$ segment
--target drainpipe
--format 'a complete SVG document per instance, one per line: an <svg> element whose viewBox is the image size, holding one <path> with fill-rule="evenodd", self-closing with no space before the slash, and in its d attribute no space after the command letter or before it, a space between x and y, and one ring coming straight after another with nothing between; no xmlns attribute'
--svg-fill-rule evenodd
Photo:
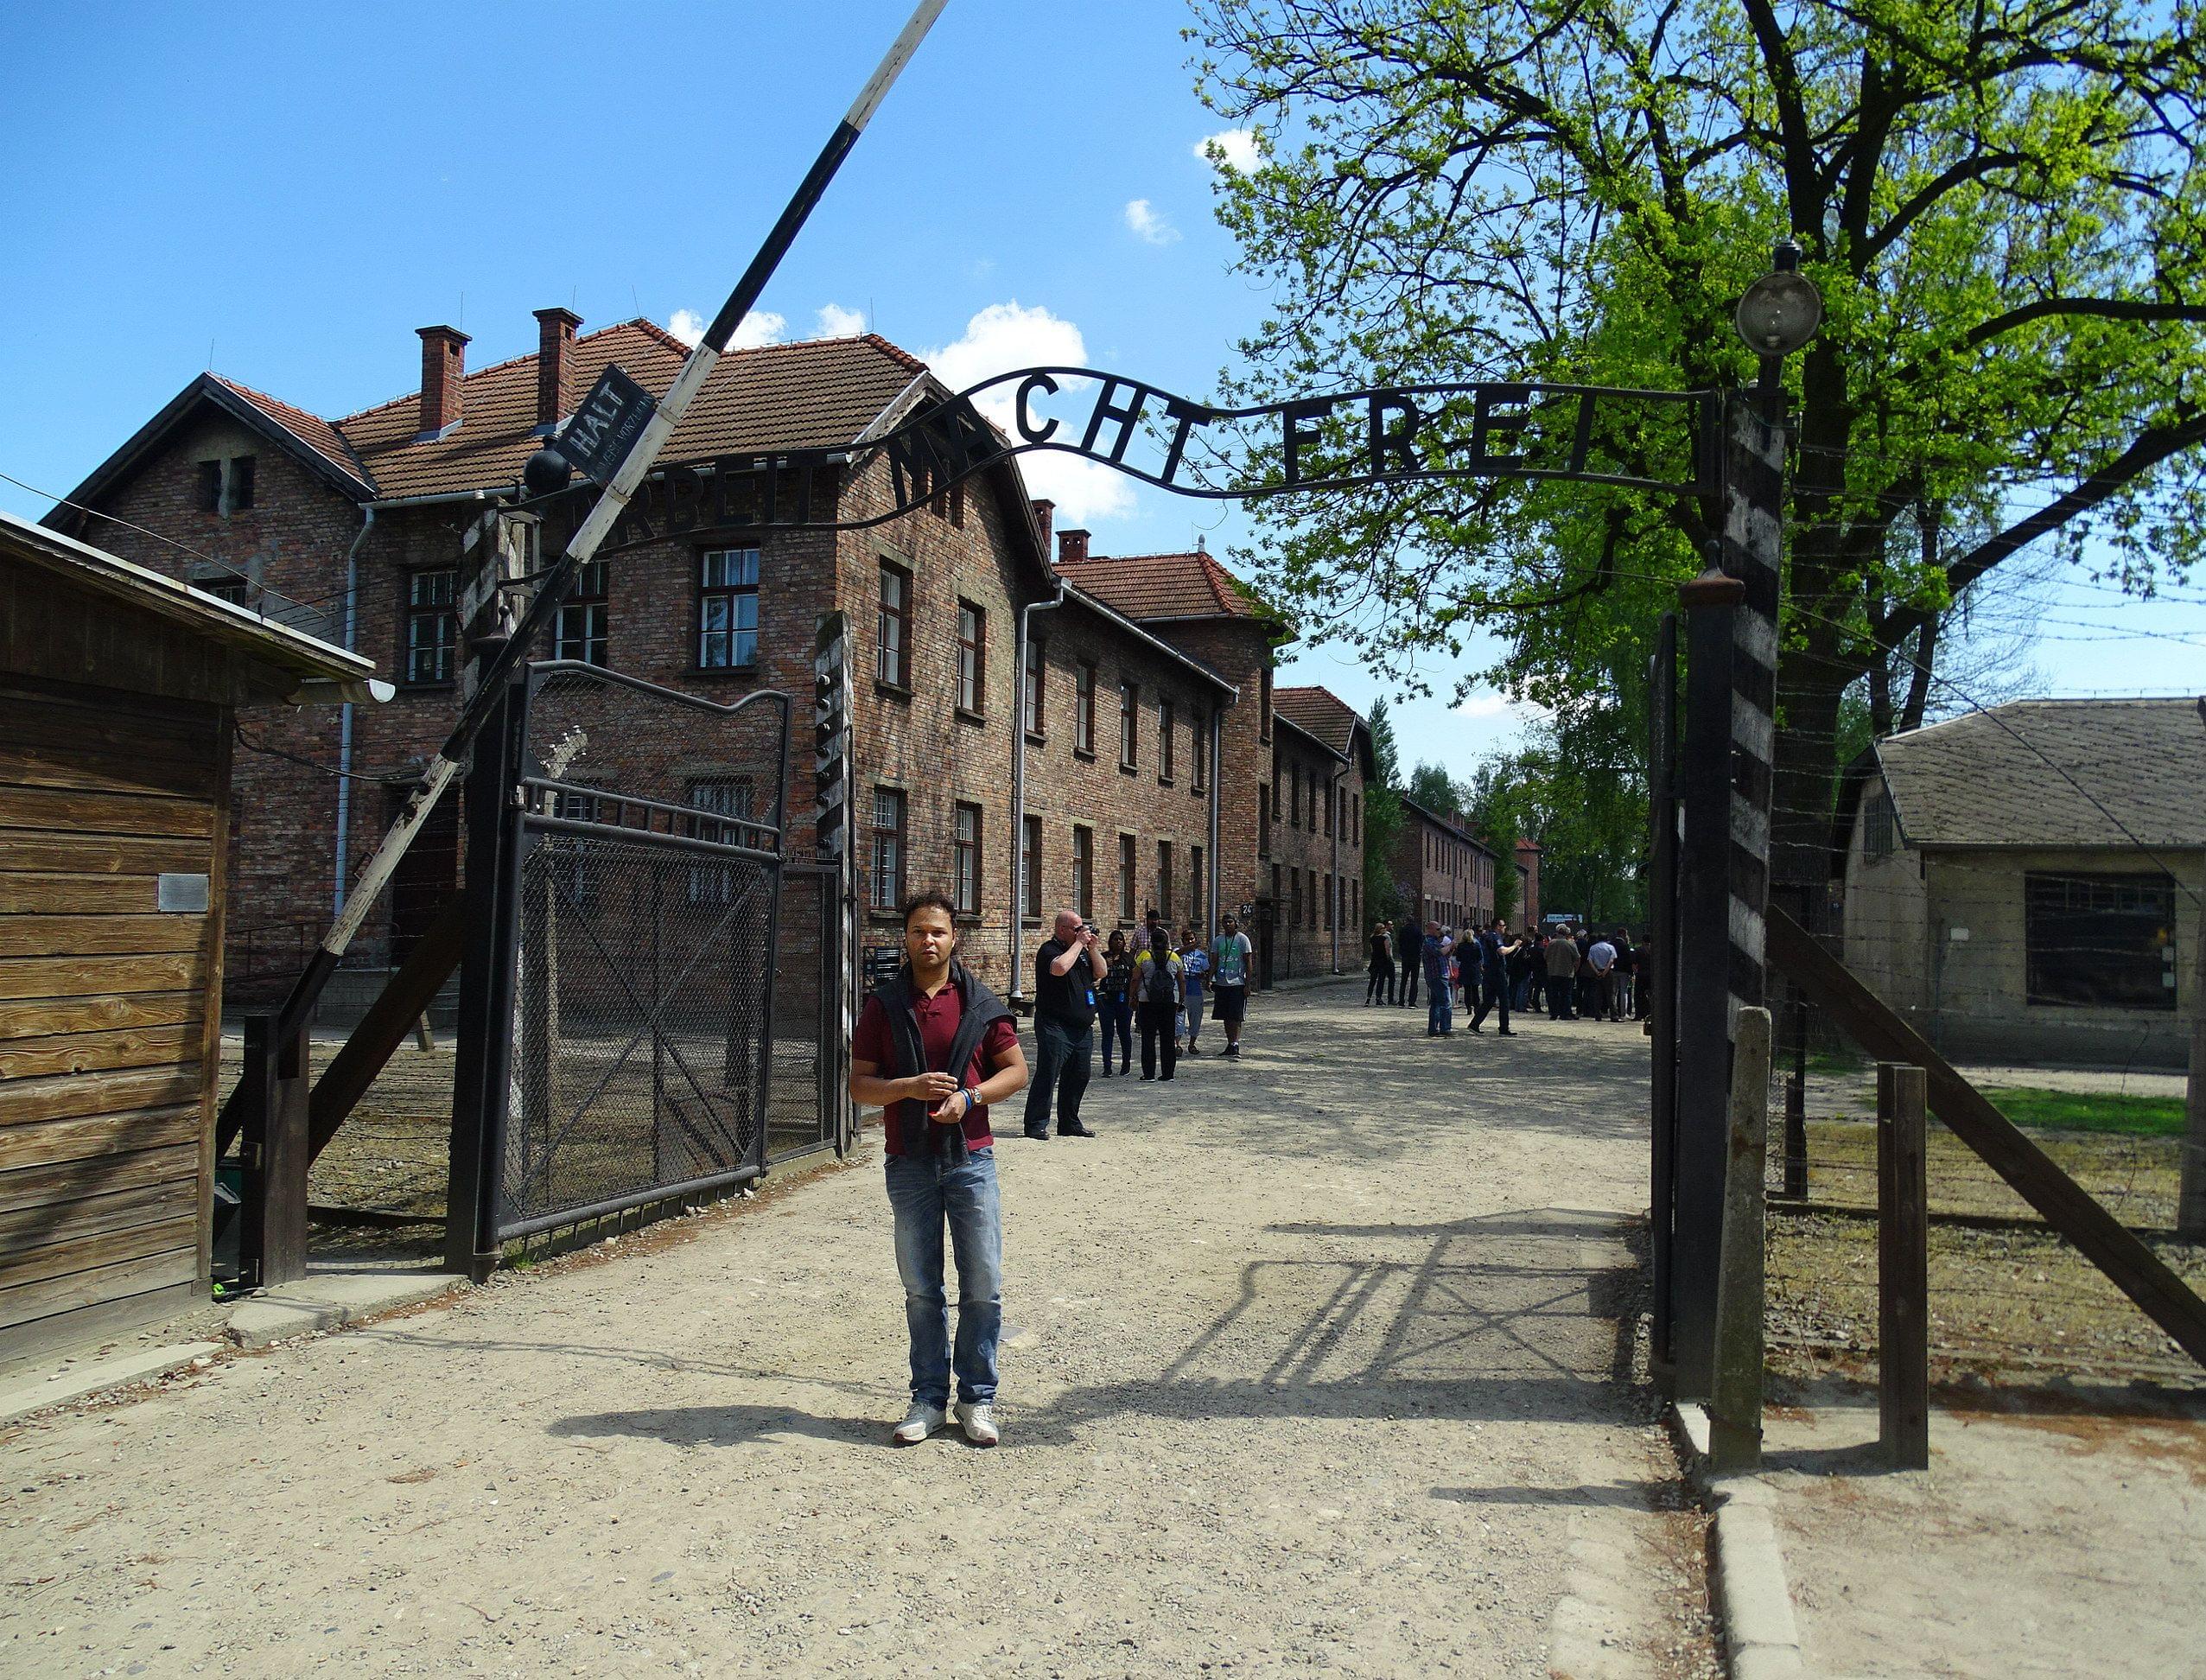
<svg viewBox="0 0 2206 1680"><path fill-rule="evenodd" d="M1223 775L1220 757L1223 707L1213 707L1210 722L1209 763L1210 786L1206 869L1208 890L1206 894L1207 924L1205 933L1206 946L1215 942L1218 931L1220 868L1218 853Z"/></svg>
<svg viewBox="0 0 2206 1680"><path fill-rule="evenodd" d="M1025 602L1019 609L1014 649L1013 716L1014 744L1012 768L1013 833L1009 850L1013 863L1008 939L1010 984L1008 995L1013 1001L1024 1001L1022 945L1026 868L1025 854L1027 715L1026 695L1027 652L1031 638L1029 614L1061 607L1066 599L1067 582L1061 576L1054 578L1056 593L1050 600Z"/></svg>
<svg viewBox="0 0 2206 1680"><path fill-rule="evenodd" d="M347 700L341 707L333 895L333 916L343 909L349 870L348 850L351 780L353 756L354 703ZM362 526L348 548L345 568L343 646L347 652L357 652L358 560L360 550L375 524L378 506L371 501L362 505Z"/></svg>
<svg viewBox="0 0 2206 1680"><path fill-rule="evenodd" d="M1340 830L1345 816L1338 802L1338 790L1350 767L1345 766L1332 773L1328 787L1329 807L1328 818L1330 849L1331 901L1328 906L1328 923L1331 932L1331 972L1339 975L1339 920L1345 894L1342 892L1338 869Z"/></svg>

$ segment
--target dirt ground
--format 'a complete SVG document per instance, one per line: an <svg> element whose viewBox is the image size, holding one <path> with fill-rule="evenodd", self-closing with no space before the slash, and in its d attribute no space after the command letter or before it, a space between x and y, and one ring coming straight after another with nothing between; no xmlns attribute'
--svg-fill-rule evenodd
<svg viewBox="0 0 2206 1680"><path fill-rule="evenodd" d="M217 1365L131 1403L41 1417L5 1432L0 1670L10 1674L639 1673L1027 1676L1712 1674L1701 1538L1633 1364L1635 1212L1644 1206L1645 1041L1626 1028L1529 1022L1516 1038L1424 1039L1419 1011L1365 1009L1343 988L1260 1000L1245 1060L1186 1062L1173 1091L1126 1079L1091 1088L1092 1142L1026 1142L999 1121L1008 1270L1001 1449L983 1454L947 1437L900 1453L883 1443L904 1397L904 1333L877 1153L750 1203L499 1281L454 1305Z"/></svg>
<svg viewBox="0 0 2206 1680"><path fill-rule="evenodd" d="M1883 1473L1873 1452L1878 1424L1874 1392L1826 1380L1766 1416L1771 1480L1809 1673L1853 1677L2194 1677L2206 1674L2206 1607L2198 1592L2200 1559L2206 1555L2206 1404L2080 1393L2058 1404L2038 1396L2028 1411L2001 1406L1992 1392L1942 1391L1931 1412L1931 1468L1924 1473Z"/></svg>

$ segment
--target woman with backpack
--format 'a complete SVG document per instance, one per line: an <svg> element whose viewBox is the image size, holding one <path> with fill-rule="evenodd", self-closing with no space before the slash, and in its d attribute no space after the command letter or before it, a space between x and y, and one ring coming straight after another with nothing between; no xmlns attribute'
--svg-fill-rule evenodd
<svg viewBox="0 0 2206 1680"><path fill-rule="evenodd" d="M1167 931L1160 926L1154 929L1149 945L1139 956L1135 979L1135 1014L1141 1036L1142 1080L1160 1077L1155 1070L1161 1040L1162 1081L1174 1079L1177 1059L1176 1021L1182 1001L1183 968Z"/></svg>
<svg viewBox="0 0 2206 1680"><path fill-rule="evenodd" d="M1106 970L1097 990L1102 1032L1102 1053L1104 1078L1111 1076L1113 1045L1116 1040L1122 1074L1132 1072L1133 1061L1131 1030L1135 962L1123 931L1115 930L1109 934L1105 954Z"/></svg>

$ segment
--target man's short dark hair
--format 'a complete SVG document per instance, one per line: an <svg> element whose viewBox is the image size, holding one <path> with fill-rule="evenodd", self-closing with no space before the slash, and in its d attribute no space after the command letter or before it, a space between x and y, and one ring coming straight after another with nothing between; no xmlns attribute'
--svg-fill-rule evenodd
<svg viewBox="0 0 2206 1680"><path fill-rule="evenodd" d="M913 916L922 909L935 908L941 910L955 924L957 909L951 900L941 891L922 891L907 897L901 908L901 922L907 929Z"/></svg>

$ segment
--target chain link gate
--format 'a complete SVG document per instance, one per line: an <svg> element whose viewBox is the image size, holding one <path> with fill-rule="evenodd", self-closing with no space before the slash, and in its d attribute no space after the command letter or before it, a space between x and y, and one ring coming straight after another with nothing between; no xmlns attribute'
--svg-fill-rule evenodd
<svg viewBox="0 0 2206 1680"><path fill-rule="evenodd" d="M536 663L512 691L513 802L506 818L491 944L504 970L487 1013L479 1256L532 1233L757 1179L767 1166L770 1132L781 1154L801 1143L795 1125L776 1126L776 1015L781 976L790 699L770 690L723 705L577 661ZM819 1045L785 1046L816 1117ZM817 988L819 939L793 940L804 979L796 1001Z"/></svg>

